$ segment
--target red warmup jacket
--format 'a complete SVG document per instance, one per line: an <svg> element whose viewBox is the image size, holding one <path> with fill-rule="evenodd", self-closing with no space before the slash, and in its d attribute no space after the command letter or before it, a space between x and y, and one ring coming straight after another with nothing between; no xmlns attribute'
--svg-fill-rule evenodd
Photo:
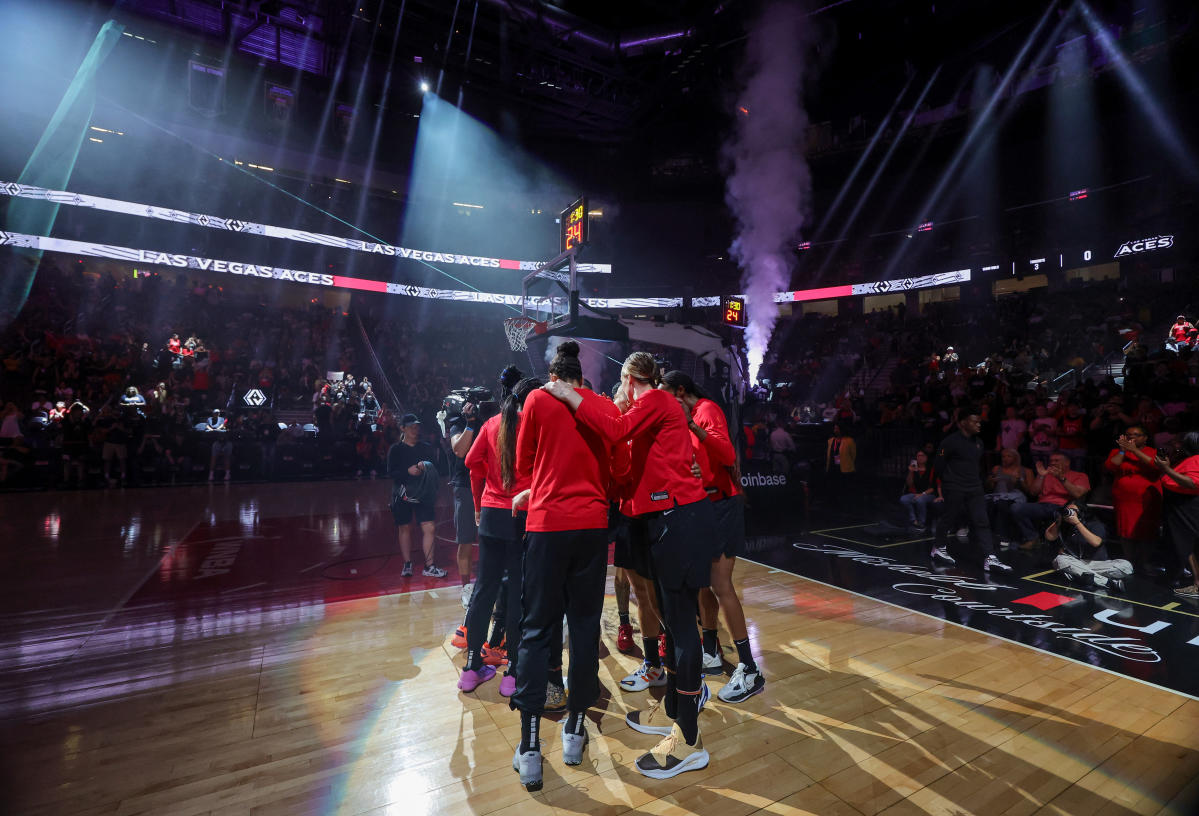
<svg viewBox="0 0 1199 816"><path fill-rule="evenodd" d="M516 470L519 478L531 480L531 493L526 530L531 532L606 529L608 525L608 496L612 481L612 472L628 465L611 466L613 458L620 459L620 451L593 430L579 423L566 405L551 395L540 390L532 392L526 400L518 433ZM584 406L599 416L619 417L619 411L613 403L584 388L578 388Z"/></svg>
<svg viewBox="0 0 1199 816"><path fill-rule="evenodd" d="M726 419L719 405L708 399L699 399L692 413L692 420L708 434L702 443L710 465L711 476L705 471L704 484L705 488L716 488L716 493L711 495L714 501L737 495L741 492L740 486L735 483L729 468L736 464L736 452L730 438Z"/></svg>
<svg viewBox="0 0 1199 816"><path fill-rule="evenodd" d="M514 484L511 490L504 490L498 446L498 434L501 418L499 414L486 420L476 435L463 463L470 471L472 493L474 498L474 506L477 512L484 507L492 508L511 509L514 495L530 487L530 479L521 477L519 471L514 472Z"/></svg>
<svg viewBox="0 0 1199 816"><path fill-rule="evenodd" d="M586 400L577 409L576 418L599 433L612 444L632 440L631 485L628 502L622 512L634 516L672 508L675 504L684 505L705 499L707 495L700 481L691 474L691 466L694 455L686 419L677 399L664 391L653 389L635 400L624 415L615 415L599 410L597 405Z"/></svg>
<svg viewBox="0 0 1199 816"><path fill-rule="evenodd" d="M713 485L715 477L709 456L698 436L692 433L691 438L693 453L696 463L702 472L701 481L708 495L713 501L723 498Z"/></svg>

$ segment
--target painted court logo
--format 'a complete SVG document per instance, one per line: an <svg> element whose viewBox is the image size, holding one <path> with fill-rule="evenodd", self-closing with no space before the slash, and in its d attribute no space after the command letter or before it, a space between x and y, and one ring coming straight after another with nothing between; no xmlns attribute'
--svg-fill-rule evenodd
<svg viewBox="0 0 1199 816"><path fill-rule="evenodd" d="M842 546L794 542L795 549L833 556L917 578L919 582L903 582L892 585L893 591L950 604L959 608L1003 618L1027 628L1042 630L1056 637L1070 640L1111 656L1139 663L1160 663L1162 658L1156 650L1137 637L1104 634L1085 627L1075 627L1054 619L1045 613L1057 607L1072 604L1077 598L1044 592L1009 600L1008 604L1027 605L1039 609L1041 613L1028 613L997 602L990 603L963 596L962 590L994 593L1004 590L1020 591L1017 587L934 571L926 567L904 564L885 556L870 555ZM1162 627L1135 627L1113 624L1120 628L1146 633L1158 632ZM1113 623L1108 619L1097 615L1096 619L1104 623Z"/></svg>

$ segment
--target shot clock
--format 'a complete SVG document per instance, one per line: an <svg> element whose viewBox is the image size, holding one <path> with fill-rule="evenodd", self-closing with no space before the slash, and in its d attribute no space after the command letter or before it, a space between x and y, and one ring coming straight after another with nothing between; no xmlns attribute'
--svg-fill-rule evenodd
<svg viewBox="0 0 1199 816"><path fill-rule="evenodd" d="M588 242L589 234L589 221L586 197L580 197L577 201L561 212L559 221L561 230L561 253L580 248Z"/></svg>
<svg viewBox="0 0 1199 816"><path fill-rule="evenodd" d="M747 328L747 317L744 298L735 296L726 296L722 298L722 312L724 324L732 327L743 328Z"/></svg>

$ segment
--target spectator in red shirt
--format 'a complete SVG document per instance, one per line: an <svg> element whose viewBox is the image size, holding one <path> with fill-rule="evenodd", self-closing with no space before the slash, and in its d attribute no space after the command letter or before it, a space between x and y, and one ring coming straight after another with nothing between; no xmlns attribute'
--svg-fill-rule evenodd
<svg viewBox="0 0 1199 816"><path fill-rule="evenodd" d="M1194 328L1185 315L1181 314L1176 317L1175 323L1170 327L1170 335L1173 342L1174 351L1187 344L1191 332Z"/></svg>
<svg viewBox="0 0 1199 816"><path fill-rule="evenodd" d="M1181 460L1172 464L1163 453L1158 453L1155 463L1162 472L1161 484L1163 489L1163 515L1165 538L1174 547L1179 559L1189 567L1192 577L1191 583L1174 590L1177 595L1193 600L1199 600L1199 559L1196 555L1196 542L1199 538L1199 432L1191 431L1183 436L1180 447Z"/></svg>
<svg viewBox="0 0 1199 816"><path fill-rule="evenodd" d="M1037 475L1032 482L1030 492L1036 501L1016 504L1010 507L1011 516L1018 526L1022 540L1021 549L1033 549L1038 545L1040 533L1054 521L1068 501L1082 498L1092 489L1087 474L1071 470L1069 458L1060 452L1050 454L1048 467L1040 462L1036 464Z"/></svg>
<svg viewBox="0 0 1199 816"><path fill-rule="evenodd" d="M1145 544L1157 540L1161 511L1161 496L1157 483L1159 472L1154 462L1158 451L1149 445L1145 428L1132 424L1117 440L1117 448L1110 453L1104 467L1115 476L1112 493L1117 535L1126 540Z"/></svg>
<svg viewBox="0 0 1199 816"><path fill-rule="evenodd" d="M656 722L658 707L645 712L633 711L625 717L629 726L639 732L663 735L664 740L634 763L639 772L651 778L669 778L683 772L707 767L709 757L699 733L697 720L707 687L702 680L701 643L696 627L698 590L710 586L711 547L698 546L715 526L715 515L702 484L692 474L694 456L686 413L675 398L655 387L660 383L656 364L650 354L636 351L625 360L621 375L623 390L631 405L626 413L615 417L600 408L601 400L584 400L576 390L558 381L545 388L574 411L577 420L613 444L628 440L632 443L630 511L647 519L652 562L666 634L667 685L663 709L675 721L672 727Z"/></svg>
<svg viewBox="0 0 1199 816"><path fill-rule="evenodd" d="M1064 413L1057 418L1057 439L1058 449L1069 458L1071 469L1080 470L1085 467L1086 445L1086 427L1081 407L1077 402L1072 401L1067 404Z"/></svg>

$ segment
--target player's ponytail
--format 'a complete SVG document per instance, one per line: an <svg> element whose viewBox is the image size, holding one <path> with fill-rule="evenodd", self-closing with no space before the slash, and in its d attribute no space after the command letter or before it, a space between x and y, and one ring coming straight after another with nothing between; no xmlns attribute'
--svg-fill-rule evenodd
<svg viewBox="0 0 1199 816"><path fill-rule="evenodd" d="M517 383L510 394L504 399L501 409L497 443L500 460L501 480L505 491L511 490L515 482L515 455L516 441L519 424L519 413L529 395L544 384L539 378L526 378Z"/></svg>

